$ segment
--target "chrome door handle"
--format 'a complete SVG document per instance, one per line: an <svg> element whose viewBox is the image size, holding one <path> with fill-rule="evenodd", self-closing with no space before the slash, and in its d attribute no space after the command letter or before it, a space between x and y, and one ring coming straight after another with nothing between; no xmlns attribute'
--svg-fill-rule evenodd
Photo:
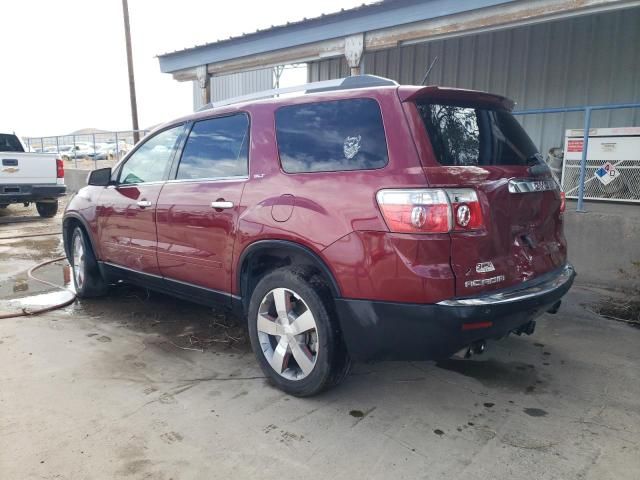
<svg viewBox="0 0 640 480"><path fill-rule="evenodd" d="M142 200L137 202L137 206L141 208L151 207L152 205L152 203L150 201L146 200Z"/></svg>
<svg viewBox="0 0 640 480"><path fill-rule="evenodd" d="M220 200L211 202L211 207L215 209L229 209L234 207L234 206L233 202L229 201Z"/></svg>

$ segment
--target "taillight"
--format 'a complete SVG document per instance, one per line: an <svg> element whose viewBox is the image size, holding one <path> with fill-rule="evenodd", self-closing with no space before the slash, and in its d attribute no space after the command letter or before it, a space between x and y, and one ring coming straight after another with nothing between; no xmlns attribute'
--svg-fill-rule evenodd
<svg viewBox="0 0 640 480"><path fill-rule="evenodd" d="M475 230L483 227L482 211L476 193L473 189L410 189L404 190L386 189L377 192L377 200L388 228L393 232L402 233L447 233L453 230L460 231Z"/></svg>
<svg viewBox="0 0 640 480"><path fill-rule="evenodd" d="M57 178L64 178L64 165L62 160L60 159L56 159L56 174Z"/></svg>
<svg viewBox="0 0 640 480"><path fill-rule="evenodd" d="M561 202L560 207L560 213L564 213L566 208L566 196L565 192L561 190L560 193Z"/></svg>
<svg viewBox="0 0 640 480"><path fill-rule="evenodd" d="M389 229L394 232L405 233L445 233L451 230L451 218L449 202L444 190L436 189L390 190L382 190L377 193L377 201Z"/></svg>
<svg viewBox="0 0 640 480"><path fill-rule="evenodd" d="M446 189L452 206L452 213L454 221L454 230L476 230L483 227L483 219L482 210L475 190L471 189Z"/></svg>

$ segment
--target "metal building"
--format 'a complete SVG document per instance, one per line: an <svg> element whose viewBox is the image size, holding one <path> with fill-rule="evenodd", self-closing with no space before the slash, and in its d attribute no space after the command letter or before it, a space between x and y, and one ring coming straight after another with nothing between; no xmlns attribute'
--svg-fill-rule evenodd
<svg viewBox="0 0 640 480"><path fill-rule="evenodd" d="M267 68L251 71L227 74L210 77L205 80L210 82L210 90L211 94L210 101L217 101L239 96L245 94L260 91L268 90L273 88L273 68ZM198 81L193 82L193 105L195 111L205 104Z"/></svg>
<svg viewBox="0 0 640 480"><path fill-rule="evenodd" d="M427 83L484 90L505 95L517 101L517 109L631 102L640 101L640 2L623 0L388 0L217 42L159 56L161 71L172 74L178 81L194 81L194 108L210 101L270 88L270 66L307 62L309 81L337 78L354 73L370 73L395 79L402 83L420 83L428 65L437 55L438 59ZM542 152L562 144L565 129L582 127L582 112L522 117L525 127ZM640 112L636 109L593 112L593 127L638 126Z"/></svg>

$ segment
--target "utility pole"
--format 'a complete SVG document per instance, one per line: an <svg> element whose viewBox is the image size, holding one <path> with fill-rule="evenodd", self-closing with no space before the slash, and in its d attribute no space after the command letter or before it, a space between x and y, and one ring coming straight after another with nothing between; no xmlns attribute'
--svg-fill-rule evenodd
<svg viewBox="0 0 640 480"><path fill-rule="evenodd" d="M123 15L125 35L129 84L132 122L134 144L139 141L137 105L135 88L135 84L133 66L132 51L130 29L128 6L128 0L122 0Z"/></svg>

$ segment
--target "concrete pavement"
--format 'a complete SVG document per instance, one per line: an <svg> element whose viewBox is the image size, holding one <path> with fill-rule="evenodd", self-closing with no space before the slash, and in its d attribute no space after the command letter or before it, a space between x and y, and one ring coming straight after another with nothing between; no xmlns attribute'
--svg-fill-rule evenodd
<svg viewBox="0 0 640 480"><path fill-rule="evenodd" d="M487 354L468 360L449 360L438 365L429 362L357 364L342 386L315 398L297 400L267 385L248 347L242 328L222 313L121 285L107 298L79 302L67 308L36 317L0 320L0 479L56 478L61 479L143 478L162 479L245 478L418 479L637 479L640 475L640 330L599 317L590 309L608 293L576 285L556 316L544 315L533 337L512 337L489 345ZM0 240L0 311L24 304L42 292L24 278L24 271L37 262L60 254L60 243L50 237ZM12 223L12 216L28 212L13 207L0 218L0 238L55 230L58 220ZM53 265L39 274L62 281L62 267Z"/></svg>

